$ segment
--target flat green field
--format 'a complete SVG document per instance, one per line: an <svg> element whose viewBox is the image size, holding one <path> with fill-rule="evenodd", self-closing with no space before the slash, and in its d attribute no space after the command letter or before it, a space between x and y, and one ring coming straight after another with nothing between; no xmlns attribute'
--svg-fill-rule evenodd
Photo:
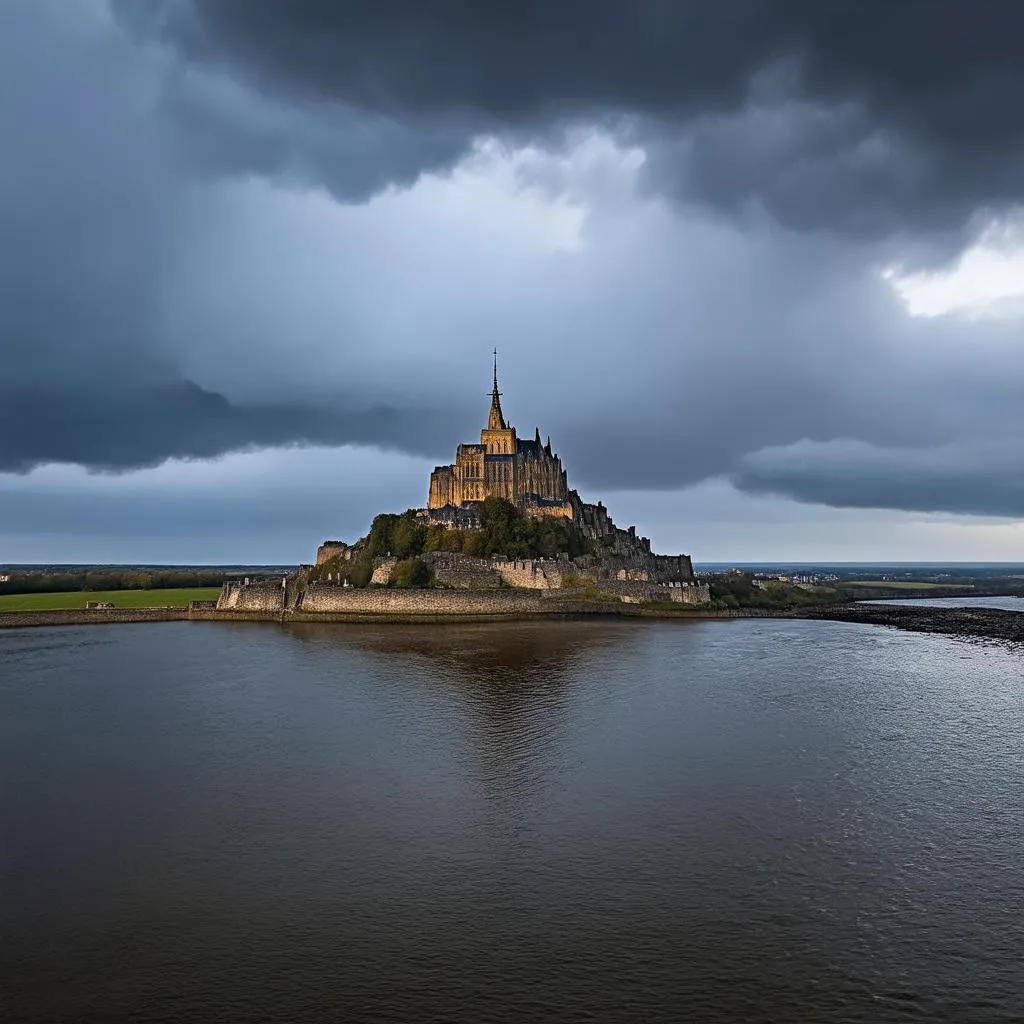
<svg viewBox="0 0 1024 1024"><path fill-rule="evenodd" d="M185 607L192 600L216 600L220 592L220 588L188 588L183 589L128 590L101 592L38 593L32 594L0 595L0 612L84 609L87 602L98 601L113 603L116 608L147 608L168 606Z"/></svg>
<svg viewBox="0 0 1024 1024"><path fill-rule="evenodd" d="M909 589L916 590L939 589L973 589L973 584L941 584L929 582L897 581L846 581L839 585L844 586L868 587L882 589Z"/></svg>

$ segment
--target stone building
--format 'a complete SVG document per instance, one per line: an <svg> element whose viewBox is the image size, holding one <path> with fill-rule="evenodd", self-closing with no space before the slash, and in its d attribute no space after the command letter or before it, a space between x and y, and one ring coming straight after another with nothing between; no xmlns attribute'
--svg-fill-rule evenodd
<svg viewBox="0 0 1024 1024"><path fill-rule="evenodd" d="M538 427L532 439L518 438L515 427L506 422L501 407L495 355L493 386L487 424L481 431L479 443L459 444L454 464L436 467L431 475L427 508L433 521L454 521L456 510L493 496L508 499L529 515L576 518L580 499L569 491L566 473L559 458L552 452L550 436L543 445Z"/></svg>
<svg viewBox="0 0 1024 1024"><path fill-rule="evenodd" d="M686 555L653 555L649 538L638 536L635 527L617 528L603 503L584 504L576 490L569 488L566 472L558 456L552 451L550 438L542 445L538 428L532 441L519 438L514 427L506 422L501 407L495 354L493 385L487 425L481 432L479 444L459 444L454 464L436 467L430 477L428 505L424 512L429 521L468 530L479 527L478 504L488 497L499 496L512 502L529 516L559 516L572 520L586 539L595 542L595 554L589 561L602 564L605 576L610 565L626 573L619 582L640 582L640 574L659 584L694 581L691 559Z"/></svg>

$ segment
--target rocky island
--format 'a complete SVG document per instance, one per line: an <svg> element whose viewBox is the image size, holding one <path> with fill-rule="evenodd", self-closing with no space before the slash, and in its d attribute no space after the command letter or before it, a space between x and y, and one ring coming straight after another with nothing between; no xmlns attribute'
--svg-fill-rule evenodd
<svg viewBox="0 0 1024 1024"><path fill-rule="evenodd" d="M484 616L562 614L593 603L704 606L710 603L709 585L696 579L689 554L654 554L649 539L615 525L603 503L587 504L570 485L559 457L536 428L532 438L521 438L502 412L496 358L490 406L479 442L458 444L453 464L437 467L430 476L427 505L399 515L377 515L367 535L356 542L324 541L314 561L283 580L226 583L216 606L218 612L308 616Z"/></svg>

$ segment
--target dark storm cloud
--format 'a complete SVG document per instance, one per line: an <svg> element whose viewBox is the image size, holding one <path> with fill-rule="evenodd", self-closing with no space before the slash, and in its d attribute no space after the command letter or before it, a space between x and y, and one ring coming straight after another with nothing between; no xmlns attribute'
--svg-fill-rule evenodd
<svg viewBox="0 0 1024 1024"><path fill-rule="evenodd" d="M651 159L651 180L658 187L735 208L755 199L789 224L877 235L907 226L955 231L978 209L1016 203L1024 190L1024 64L1018 59L1024 8L1011 2L981 4L958 0L777 0L765 4L742 0L623 0L423 4L418 0L116 0L123 22L146 37L170 40L197 66L225 70L261 94L321 107L335 103L382 118L420 136L420 153L409 137L401 143L401 167L382 159L376 168L378 188L461 153L455 132L461 130L467 143L478 132L509 132L519 137L542 137L576 121L613 126L644 141ZM323 151L320 175L344 190L339 164ZM367 189L364 166L353 194Z"/></svg>
<svg viewBox="0 0 1024 1024"><path fill-rule="evenodd" d="M65 461L113 470L150 465L171 457L206 457L237 449L292 443L369 443L421 452L451 432L449 413L439 408L391 407L370 389L322 386L314 396L238 401L190 382L180 369L173 340L164 337L165 304L173 274L166 263L188 231L184 198L195 155L182 152L165 124L153 116L151 55L134 52L103 18L100 6L88 2L74 8L47 0L11 0L0 8L0 135L5 142L0 173L0 471L24 471L42 462ZM219 340L213 333L204 343L215 350Z"/></svg>
<svg viewBox="0 0 1024 1024"><path fill-rule="evenodd" d="M1016 50L1015 4L776 2L438 4L122 0L113 23L100 0L5 0L0 14L0 472L56 461L115 470L274 445L360 443L447 458L481 423L489 349L496 343L505 356L507 412L526 433L539 421L588 499L618 487L676 489L715 476L808 501L1007 514L1018 499L995 458L969 460L995 437L1020 440L1024 358L1011 326L910 319L876 268L951 251L978 218L1018 201L1024 182L1024 106ZM608 159L576 152L592 126L644 151L642 196L621 148ZM541 145L525 163L469 170L486 135ZM580 238L558 249L560 202L581 211ZM854 463L836 438L866 446ZM551 204L520 202L538 186ZM494 185L507 172L528 189ZM394 185L381 202L353 206Z"/></svg>
<svg viewBox="0 0 1024 1024"><path fill-rule="evenodd" d="M452 436L456 423L436 412L380 406L362 407L356 399L343 404L341 411L267 403L232 403L223 396L188 382L147 387L136 385L122 391L90 392L84 389L26 388L6 392L0 387L0 472L24 472L39 464L68 461L108 471L159 464L169 458L210 458L226 452L285 444L365 444L420 453L436 451Z"/></svg>
<svg viewBox="0 0 1024 1024"><path fill-rule="evenodd" d="M464 156L472 143L462 123L441 119L413 124L342 103L310 98L301 104L281 104L270 100L232 80L180 68L165 84L160 113L168 131L176 134L183 160L191 171L203 177L256 174L289 184L322 185L347 202L363 202L386 186L410 187L423 172L447 169Z"/></svg>
<svg viewBox="0 0 1024 1024"><path fill-rule="evenodd" d="M913 450L876 448L862 442L799 443L779 449L767 449L744 458L732 481L741 488L755 493L784 495L802 501L848 508L895 508L909 511L977 514L1018 519L1024 517L1024 463L1018 443L1005 441L1001 443L955 444Z"/></svg>

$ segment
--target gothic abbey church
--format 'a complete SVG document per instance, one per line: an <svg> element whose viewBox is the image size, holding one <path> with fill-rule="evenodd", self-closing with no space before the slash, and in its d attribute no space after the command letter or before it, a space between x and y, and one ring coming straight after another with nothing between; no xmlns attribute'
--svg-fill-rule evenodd
<svg viewBox="0 0 1024 1024"><path fill-rule="evenodd" d="M666 556L652 555L649 538L637 536L635 528L620 529L613 523L603 503L585 504L576 491L568 486L567 475L558 456L552 452L550 438L542 445L539 428L531 440L518 438L514 427L507 423L501 408L496 359L487 426L481 430L479 443L459 444L454 464L436 467L431 475L426 513L430 521L460 528L479 526L478 503L492 496L504 498L515 504L525 515L562 517L573 521L584 537L598 542L605 556L627 560L621 564L643 574L643 579L692 582L694 578L689 555Z"/></svg>
<svg viewBox="0 0 1024 1024"><path fill-rule="evenodd" d="M432 518L448 518L454 516L455 510L490 497L500 497L508 500L530 515L547 515L578 519L579 498L568 489L566 473L557 455L553 454L549 437L546 445L542 445L539 428L531 440L518 438L514 427L506 423L501 407L495 358L494 379L487 425L480 433L480 443L461 444L457 447L455 464L437 467L431 475L428 504L428 510L450 510L448 516L435 514Z"/></svg>

